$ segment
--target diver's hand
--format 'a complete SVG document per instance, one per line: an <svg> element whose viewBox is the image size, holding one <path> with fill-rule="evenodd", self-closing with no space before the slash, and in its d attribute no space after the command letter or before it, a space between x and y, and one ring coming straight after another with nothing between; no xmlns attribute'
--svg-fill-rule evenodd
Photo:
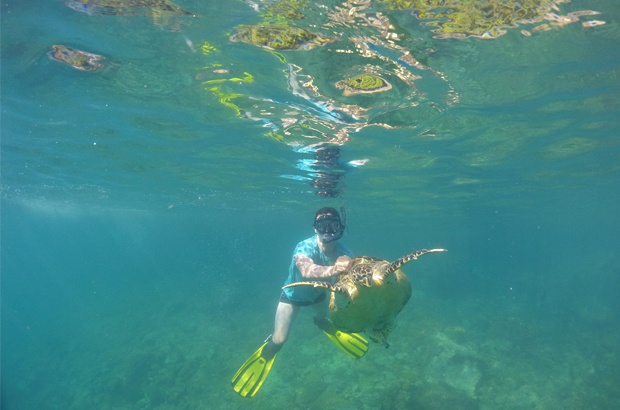
<svg viewBox="0 0 620 410"><path fill-rule="evenodd" d="M339 257L338 257L334 265L334 271L335 273L339 273L345 271L348 267L350 263L351 259L349 256L344 255Z"/></svg>

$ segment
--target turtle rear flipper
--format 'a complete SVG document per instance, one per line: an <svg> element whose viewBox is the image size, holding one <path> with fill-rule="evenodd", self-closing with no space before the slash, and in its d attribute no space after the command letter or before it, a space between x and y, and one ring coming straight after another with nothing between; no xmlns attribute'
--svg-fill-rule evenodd
<svg viewBox="0 0 620 410"><path fill-rule="evenodd" d="M371 329L366 331L366 333L373 342L381 344L384 348L389 348L390 344L387 340L387 338L391 332L396 326L396 321L392 320L382 327L377 329Z"/></svg>

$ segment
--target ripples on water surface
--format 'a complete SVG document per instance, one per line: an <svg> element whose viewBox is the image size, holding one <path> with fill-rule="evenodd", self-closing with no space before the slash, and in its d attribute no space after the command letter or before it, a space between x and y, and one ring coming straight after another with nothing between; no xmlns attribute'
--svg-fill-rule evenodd
<svg viewBox="0 0 620 410"><path fill-rule="evenodd" d="M552 409L611 408L619 401L618 244L619 87L619 13L614 1L459 1L447 9L435 1L217 2L180 1L163 11L157 1L68 0L36 4L2 1L2 408L82 408L411 408ZM414 297L401 316L388 351L374 345L362 362L347 362L311 324L309 313L301 315L265 386L252 403L239 400L229 387L229 377L270 332L275 301L295 243L310 234L308 221L318 206L347 206L349 227L345 240L357 253L394 259L418 247L446 247L450 252L419 260L404 268L414 283ZM264 26L284 30L287 24L308 31L296 50L276 49L287 39L264 36ZM65 63L49 57L53 45L68 46ZM250 43L267 39L272 49Z"/></svg>

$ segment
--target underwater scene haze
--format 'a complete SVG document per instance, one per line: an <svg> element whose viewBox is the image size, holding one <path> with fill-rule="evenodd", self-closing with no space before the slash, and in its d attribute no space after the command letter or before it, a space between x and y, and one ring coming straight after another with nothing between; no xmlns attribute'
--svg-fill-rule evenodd
<svg viewBox="0 0 620 410"><path fill-rule="evenodd" d="M2 0L1 4L1 408L10 409L616 409L620 400L620 114L620 8L615 0L376 0L320 1L74 0L32 1ZM346 209L346 232L341 240L355 253L393 261L417 249L447 248L401 267L413 285L413 295L398 317L388 349L372 341L365 357L355 360L345 355L314 325L312 309L302 309L261 390L252 398L240 398L230 386L236 371L272 332L275 311L296 244L313 235L313 214L324 206Z"/></svg>

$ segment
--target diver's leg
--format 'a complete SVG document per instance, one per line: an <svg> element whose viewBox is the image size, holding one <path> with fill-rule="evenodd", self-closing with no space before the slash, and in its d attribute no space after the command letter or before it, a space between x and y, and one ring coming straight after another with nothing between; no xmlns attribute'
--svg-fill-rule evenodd
<svg viewBox="0 0 620 410"><path fill-rule="evenodd" d="M345 353L350 356L357 359L363 357L368 349L368 342L360 335L356 333L347 333L337 330L329 318L329 306L326 298L322 301L313 305L315 312L314 322L317 327L322 330L327 337L338 347Z"/></svg>
<svg viewBox="0 0 620 410"><path fill-rule="evenodd" d="M326 332L332 334L336 333L336 329L331 322L329 318L329 304L327 296L321 301L312 305L315 314L314 318L314 322L317 327Z"/></svg>
<svg viewBox="0 0 620 410"><path fill-rule="evenodd" d="M262 386L270 371L275 359L276 355L286 340L292 323L296 316L299 308L292 305L280 302L276 311L275 326L273 334L269 336L262 346L243 364L232 379L232 384L234 391L244 397L251 397L255 395Z"/></svg>
<svg viewBox="0 0 620 410"><path fill-rule="evenodd" d="M329 301L327 297L326 297L321 301L312 305L315 315L315 322L318 320L322 321L323 319L327 320L329 317Z"/></svg>
<svg viewBox="0 0 620 410"><path fill-rule="evenodd" d="M275 319L274 331L271 337L271 341L278 345L282 345L287 340L292 324L298 313L300 307L287 303L279 302L276 312Z"/></svg>

